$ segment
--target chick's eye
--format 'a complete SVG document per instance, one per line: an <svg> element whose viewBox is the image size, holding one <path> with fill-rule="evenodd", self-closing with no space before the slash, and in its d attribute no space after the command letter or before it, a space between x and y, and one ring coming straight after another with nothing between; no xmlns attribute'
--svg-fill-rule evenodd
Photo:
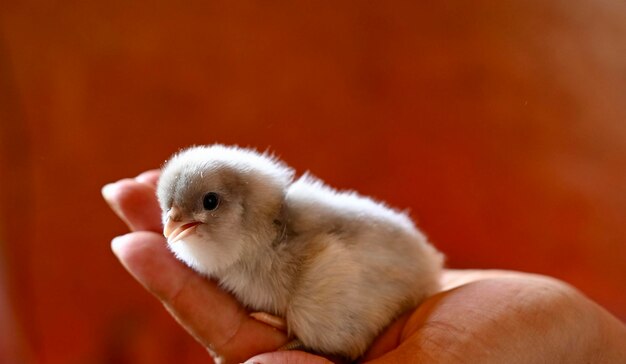
<svg viewBox="0 0 626 364"><path fill-rule="evenodd" d="M208 192L210 193L205 194L203 198L203 206L205 210L214 210L218 207L219 203L220 200L218 195L217 194L213 192Z"/></svg>

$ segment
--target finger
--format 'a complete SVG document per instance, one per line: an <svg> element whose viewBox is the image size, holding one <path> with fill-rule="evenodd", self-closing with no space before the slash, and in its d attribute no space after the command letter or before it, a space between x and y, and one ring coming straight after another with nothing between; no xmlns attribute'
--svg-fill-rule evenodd
<svg viewBox="0 0 626 364"><path fill-rule="evenodd" d="M333 362L326 358L312 354L300 351L276 351L278 352L273 352L261 354L247 360L244 364L287 364L291 363L306 364L328 364Z"/></svg>
<svg viewBox="0 0 626 364"><path fill-rule="evenodd" d="M152 169L154 170L149 170L142 173L135 177L135 181L146 184L151 186L156 187L158 180L160 176L161 172L159 169Z"/></svg>
<svg viewBox="0 0 626 364"><path fill-rule="evenodd" d="M275 350L289 341L286 334L250 317L247 311L238 303L234 297L220 289L216 283L198 275L173 256L166 246L165 240L160 234L149 232L135 232L114 239L111 247L121 262L134 277L163 302L166 307L182 326L206 347L224 357L227 362L241 362L252 355Z"/></svg>
<svg viewBox="0 0 626 364"><path fill-rule="evenodd" d="M149 231L162 232L161 211L155 193L154 187L144 183L140 183L132 179L124 179L115 183L109 184L104 186L101 191L104 198L112 209L128 226L133 231Z"/></svg>

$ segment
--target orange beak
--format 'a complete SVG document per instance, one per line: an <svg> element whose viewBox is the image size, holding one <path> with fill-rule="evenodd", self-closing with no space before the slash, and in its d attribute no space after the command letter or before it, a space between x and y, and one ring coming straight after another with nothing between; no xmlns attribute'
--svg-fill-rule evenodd
<svg viewBox="0 0 626 364"><path fill-rule="evenodd" d="M173 206L168 213L168 217L164 226L163 234L167 239L169 244L174 243L193 233L196 227L202 223L198 221L185 221L180 218L180 213L179 209L175 206Z"/></svg>

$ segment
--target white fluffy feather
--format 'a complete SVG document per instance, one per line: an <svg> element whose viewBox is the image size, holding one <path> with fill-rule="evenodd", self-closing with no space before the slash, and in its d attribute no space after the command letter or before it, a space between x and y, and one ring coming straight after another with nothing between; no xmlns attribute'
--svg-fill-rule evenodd
<svg viewBox="0 0 626 364"><path fill-rule="evenodd" d="M194 233L169 245L177 257L199 272L215 279L252 310L265 311L285 318L290 329L309 349L354 359L363 354L376 336L400 313L417 305L427 296L437 291L443 257L426 240L406 214L351 191L338 191L307 174L293 182L294 171L272 156L247 149L214 145L187 149L177 154L164 166L158 188L158 194L166 224L175 224L169 220L175 217L177 226L189 221L199 221ZM210 211L203 208L202 199L209 191L220 196L220 207ZM178 213L170 217L172 209Z"/></svg>

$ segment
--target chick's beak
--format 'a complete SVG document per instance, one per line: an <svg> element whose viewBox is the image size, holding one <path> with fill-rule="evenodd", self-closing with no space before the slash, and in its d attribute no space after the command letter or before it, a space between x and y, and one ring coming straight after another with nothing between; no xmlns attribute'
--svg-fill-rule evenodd
<svg viewBox="0 0 626 364"><path fill-rule="evenodd" d="M202 222L196 221L183 220L181 217L182 215L178 207L174 206L168 211L167 219L165 223L163 233L167 240L171 244L193 233L195 229Z"/></svg>

